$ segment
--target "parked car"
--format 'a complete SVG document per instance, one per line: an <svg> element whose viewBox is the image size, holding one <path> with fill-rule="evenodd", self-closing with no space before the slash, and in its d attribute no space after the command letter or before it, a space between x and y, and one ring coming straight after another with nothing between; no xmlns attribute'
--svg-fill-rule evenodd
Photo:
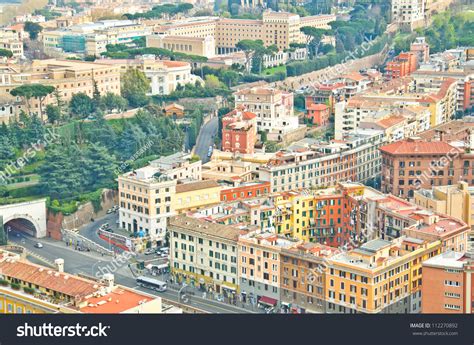
<svg viewBox="0 0 474 345"><path fill-rule="evenodd" d="M115 212L119 210L119 205L114 205L116 206L113 206L112 210Z"/></svg>
<svg viewBox="0 0 474 345"><path fill-rule="evenodd" d="M107 210L106 213L109 214L113 213L115 211L111 208Z"/></svg>
<svg viewBox="0 0 474 345"><path fill-rule="evenodd" d="M148 249L143 253L146 255L151 255L155 253L156 252L152 249Z"/></svg>
<svg viewBox="0 0 474 345"><path fill-rule="evenodd" d="M43 244L38 242L39 243L37 243L33 246L36 248L43 248Z"/></svg>

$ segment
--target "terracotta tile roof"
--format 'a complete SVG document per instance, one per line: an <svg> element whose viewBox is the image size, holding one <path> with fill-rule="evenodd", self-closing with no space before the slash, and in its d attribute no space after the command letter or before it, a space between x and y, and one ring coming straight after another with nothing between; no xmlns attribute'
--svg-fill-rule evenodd
<svg viewBox="0 0 474 345"><path fill-rule="evenodd" d="M88 296L99 290L100 286L96 282L87 280L79 277L63 273L37 265L22 261L15 261L5 260L0 263L0 271L3 275L31 283L35 285L65 294L66 295L76 297L76 296L83 297Z"/></svg>
<svg viewBox="0 0 474 345"><path fill-rule="evenodd" d="M189 66L189 63L187 62L179 61L161 60L161 61L165 66L169 68L182 67Z"/></svg>
<svg viewBox="0 0 474 345"><path fill-rule="evenodd" d="M377 124L382 127L385 128L389 128L406 120L404 116L390 116L390 117L377 121Z"/></svg>
<svg viewBox="0 0 474 345"><path fill-rule="evenodd" d="M190 182L191 183L178 184L176 187L176 193L180 193L187 192L204 189L211 188L219 187L221 185L214 180L202 180L204 181Z"/></svg>
<svg viewBox="0 0 474 345"><path fill-rule="evenodd" d="M390 154L401 154L399 155L408 154L446 154L450 152L463 152L463 150L457 148L445 142L437 141L426 142L422 141L417 141L403 140L386 145L380 148L380 151Z"/></svg>
<svg viewBox="0 0 474 345"><path fill-rule="evenodd" d="M164 107L164 109L165 111L175 108L182 110L184 110L184 106L180 105L176 103L171 103L173 104L170 104Z"/></svg>
<svg viewBox="0 0 474 345"><path fill-rule="evenodd" d="M320 111L328 109L327 105L323 104L319 104L313 103L314 104L310 104L307 109L310 110Z"/></svg>

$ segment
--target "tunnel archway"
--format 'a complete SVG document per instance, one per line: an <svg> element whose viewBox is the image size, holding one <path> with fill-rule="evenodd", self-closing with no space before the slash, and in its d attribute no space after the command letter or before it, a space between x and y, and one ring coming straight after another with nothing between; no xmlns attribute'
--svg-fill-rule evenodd
<svg viewBox="0 0 474 345"><path fill-rule="evenodd" d="M16 231L21 232L27 235L34 237L38 237L38 233L39 227L34 220L29 217L25 216L20 216L22 217L17 217L5 220L4 221L4 228L6 232Z"/></svg>

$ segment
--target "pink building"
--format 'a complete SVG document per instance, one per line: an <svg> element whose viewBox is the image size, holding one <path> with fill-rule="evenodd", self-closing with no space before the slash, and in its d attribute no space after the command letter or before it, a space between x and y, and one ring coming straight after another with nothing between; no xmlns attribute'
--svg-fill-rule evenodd
<svg viewBox="0 0 474 345"><path fill-rule="evenodd" d="M256 140L257 129L256 124L256 116L254 113L245 111L241 108L237 108L226 115L222 118L222 151L246 154L254 154L254 147Z"/></svg>

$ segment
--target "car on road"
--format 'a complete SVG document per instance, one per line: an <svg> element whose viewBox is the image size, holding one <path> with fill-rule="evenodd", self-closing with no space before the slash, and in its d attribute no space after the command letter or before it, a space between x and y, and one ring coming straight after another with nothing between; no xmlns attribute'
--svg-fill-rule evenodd
<svg viewBox="0 0 474 345"><path fill-rule="evenodd" d="M106 213L109 214L113 213L115 211L111 208L107 210Z"/></svg>
<svg viewBox="0 0 474 345"><path fill-rule="evenodd" d="M143 253L146 255L151 255L155 253L156 252L152 249L148 249Z"/></svg>
<svg viewBox="0 0 474 345"><path fill-rule="evenodd" d="M38 242L33 246L36 248L43 248L43 244Z"/></svg>
<svg viewBox="0 0 474 345"><path fill-rule="evenodd" d="M112 207L112 209L115 213L116 212L119 210L119 205L116 205Z"/></svg>

